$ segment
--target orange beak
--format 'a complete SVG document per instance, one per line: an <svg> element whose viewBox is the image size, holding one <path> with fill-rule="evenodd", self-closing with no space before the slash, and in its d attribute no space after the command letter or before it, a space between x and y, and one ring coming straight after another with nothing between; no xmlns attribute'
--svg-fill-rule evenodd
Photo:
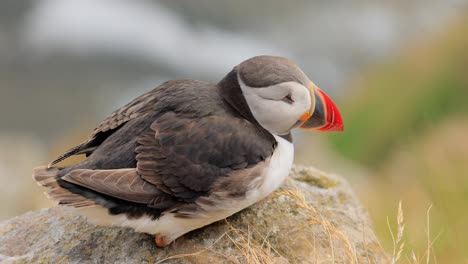
<svg viewBox="0 0 468 264"><path fill-rule="evenodd" d="M323 131L344 131L344 126L342 117L336 105L328 95L314 84L312 82L310 89L314 96L315 100L314 108L312 114L309 112L304 113L299 120L304 121L299 127L305 129L311 129Z"/></svg>

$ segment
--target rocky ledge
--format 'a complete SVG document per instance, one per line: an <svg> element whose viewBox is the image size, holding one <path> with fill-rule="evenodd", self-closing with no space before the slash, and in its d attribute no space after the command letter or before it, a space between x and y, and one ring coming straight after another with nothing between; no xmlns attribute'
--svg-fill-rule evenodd
<svg viewBox="0 0 468 264"><path fill-rule="evenodd" d="M156 247L151 236L134 232L129 229L114 227L101 227L87 223L85 218L73 215L66 207L55 207L27 213L0 223L0 263L207 263L384 263L387 257L379 245L366 212L359 203L345 180L337 176L324 173L313 168L295 167L283 187L262 201L239 213L224 220L185 235L166 248L162 249Z"/></svg>

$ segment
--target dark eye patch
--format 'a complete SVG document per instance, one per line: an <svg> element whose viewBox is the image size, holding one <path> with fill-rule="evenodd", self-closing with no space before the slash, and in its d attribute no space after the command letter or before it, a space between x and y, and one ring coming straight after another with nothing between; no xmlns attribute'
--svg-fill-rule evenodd
<svg viewBox="0 0 468 264"><path fill-rule="evenodd" d="M289 104L292 104L294 101L292 98L291 94L289 94L285 96L280 100L284 102L285 102Z"/></svg>

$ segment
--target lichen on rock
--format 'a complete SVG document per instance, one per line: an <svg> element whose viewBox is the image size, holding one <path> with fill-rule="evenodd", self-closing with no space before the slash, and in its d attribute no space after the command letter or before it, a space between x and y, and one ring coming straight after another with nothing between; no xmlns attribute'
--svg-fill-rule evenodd
<svg viewBox="0 0 468 264"><path fill-rule="evenodd" d="M151 235L136 233L129 229L117 227L105 227L89 224L84 217L73 215L66 207L56 207L28 213L0 223L0 261L8 263L181 263L381 263L387 259L374 234L367 214L355 197L345 180L312 168L294 167L285 184L277 191L258 203L226 219L189 233L178 239L168 247L163 249L156 247Z"/></svg>

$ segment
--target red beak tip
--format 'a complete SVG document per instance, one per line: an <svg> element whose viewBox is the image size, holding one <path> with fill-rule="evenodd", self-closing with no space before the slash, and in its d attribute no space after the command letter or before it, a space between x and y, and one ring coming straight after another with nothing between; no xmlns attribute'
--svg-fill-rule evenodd
<svg viewBox="0 0 468 264"><path fill-rule="evenodd" d="M324 127L318 129L318 130L323 131L332 132L330 131L336 132L340 132L344 131L344 126L341 124L337 125L339 124L335 124L333 125L324 126Z"/></svg>
<svg viewBox="0 0 468 264"><path fill-rule="evenodd" d="M340 132L344 131L344 127L343 125L339 125L337 126L336 126L329 130L330 131L335 131Z"/></svg>
<svg viewBox="0 0 468 264"><path fill-rule="evenodd" d="M325 104L327 111L327 125L326 125L319 130L326 131L344 131L344 127L343 120L341 114L336 105L332 100L325 92L318 88L318 90L321 94Z"/></svg>

